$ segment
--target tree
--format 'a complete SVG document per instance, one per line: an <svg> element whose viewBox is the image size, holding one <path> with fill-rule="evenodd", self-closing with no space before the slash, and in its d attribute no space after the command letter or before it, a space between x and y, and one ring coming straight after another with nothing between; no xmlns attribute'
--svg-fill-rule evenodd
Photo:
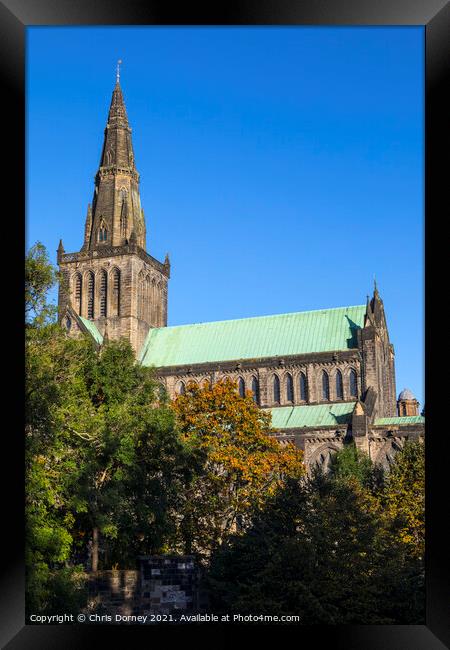
<svg viewBox="0 0 450 650"><path fill-rule="evenodd" d="M109 566L114 560L123 566L135 566L136 554L162 551L172 543L176 528L179 497L196 466L196 454L184 445L175 427L175 416L151 369L136 364L132 349L127 341L108 342L98 350L90 338L70 339L64 329L48 317L52 310L44 298L57 274L49 265L45 249L33 246L27 258L27 313L31 314L26 330L26 509L27 531L27 603L29 611L61 611L60 600L54 598L56 593L72 603L82 596L77 565L87 566L87 552L91 548L91 569Z"/></svg>
<svg viewBox="0 0 450 650"><path fill-rule="evenodd" d="M173 405L180 430L190 448L199 451L204 457L203 471L196 475L189 489L184 496L185 502L179 528L184 552L197 552L204 558L232 532L238 529L245 529L250 508L258 503L263 503L268 496L272 494L285 476L299 477L304 474L303 453L292 444L282 447L270 434L270 416L257 407L250 392L243 398L238 394L236 383L227 379L201 388L193 383L189 384L185 394L177 397Z"/></svg>
<svg viewBox="0 0 450 650"><path fill-rule="evenodd" d="M212 608L220 612L298 614L302 624L403 624L422 623L424 619L423 584L420 563L412 559L405 544L394 535L390 519L385 513L379 495L374 495L353 476L335 478L318 473L309 481L288 481L261 507L253 513L252 524L244 535L232 537L213 554L207 579Z"/></svg>
<svg viewBox="0 0 450 650"><path fill-rule="evenodd" d="M48 254L44 246L40 242L36 242L27 253L25 263L25 310L27 322L35 325L48 323L53 320L56 314L56 307L48 303L47 296L48 292L55 284L58 277L58 271L49 263Z"/></svg>
<svg viewBox="0 0 450 650"><path fill-rule="evenodd" d="M406 544L412 556L419 559L424 558L425 544L425 457L424 444L419 441L407 441L403 449L397 453L387 476L385 489L382 494L382 502L396 529L396 533L402 543Z"/></svg>
<svg viewBox="0 0 450 650"><path fill-rule="evenodd" d="M183 445L175 428L175 418L166 398L161 392L152 370L135 363L133 350L127 341L109 343L88 359L83 380L87 391L87 402L82 410L76 402L65 408L63 415L68 419L61 425L69 428L77 438L76 452L77 462L72 472L73 492L72 505L92 527L92 571L98 568L99 535L106 537L110 561L134 565L137 554L160 552L170 540L173 533L177 499L185 481L189 481L195 465L195 458Z"/></svg>
<svg viewBox="0 0 450 650"><path fill-rule="evenodd" d="M61 611L61 598L65 600L65 611L70 611L71 605L76 610L80 601L84 596L77 569L64 566L69 562L73 539L71 532L74 517L67 506L66 494L67 480L67 458L64 450L66 442L54 422L55 411L63 404L64 388L73 381L74 365L81 351L82 343L67 341L61 328L54 322L55 308L47 302L47 293L56 280L57 274L49 262L45 248L39 242L29 250L26 259L26 283L25 300L26 318L26 407L25 411L26 547L27 611ZM54 570L57 566L62 567L57 576Z"/></svg>
<svg viewBox="0 0 450 650"><path fill-rule="evenodd" d="M355 479L361 486L369 489L373 492L379 491L384 481L384 473L381 466L374 465L368 455L357 448L353 441L345 444L343 448L339 450L331 456L329 471L329 477L337 481L344 481L350 478Z"/></svg>

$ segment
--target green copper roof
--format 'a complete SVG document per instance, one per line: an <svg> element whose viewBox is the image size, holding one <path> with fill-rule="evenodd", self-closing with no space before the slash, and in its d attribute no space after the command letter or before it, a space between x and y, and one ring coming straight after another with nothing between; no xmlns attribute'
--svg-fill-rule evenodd
<svg viewBox="0 0 450 650"><path fill-rule="evenodd" d="M350 402L346 403L341 403L321 405L305 405L289 407L280 407L268 409L272 415L272 427L276 430L305 427L313 427L333 425L346 424L350 422L352 413L355 406L355 402Z"/></svg>
<svg viewBox="0 0 450 650"><path fill-rule="evenodd" d="M101 335L93 321L87 319L83 317L79 316L80 319L94 339L97 343L102 344L103 340L103 336Z"/></svg>
<svg viewBox="0 0 450 650"><path fill-rule="evenodd" d="M411 416L393 417L381 418L375 419L374 424L377 425L398 425L419 424L423 424L425 421L425 417L418 415L420 416Z"/></svg>
<svg viewBox="0 0 450 650"><path fill-rule="evenodd" d="M143 365L159 367L257 358L342 350L356 347L356 329L363 327L364 315L367 308L363 305L250 318L150 329L140 353L140 359Z"/></svg>

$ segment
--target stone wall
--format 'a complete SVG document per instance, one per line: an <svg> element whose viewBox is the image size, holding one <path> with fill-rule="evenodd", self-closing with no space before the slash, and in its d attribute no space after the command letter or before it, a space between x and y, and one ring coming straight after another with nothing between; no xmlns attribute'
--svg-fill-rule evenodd
<svg viewBox="0 0 450 650"><path fill-rule="evenodd" d="M60 253L58 257L59 267L64 279L59 288L59 309L62 316L67 305L71 305L75 312L84 317L88 318L88 295L89 275L93 274L94 281L93 320L102 336L107 328L109 339L116 340L122 337L128 339L137 355L143 343L150 327L167 326L167 297L169 273L169 265L161 263L136 246L128 245L72 254ZM103 274L106 274L106 316L101 315L101 287ZM81 283L81 311L77 303L76 293L78 277ZM119 275L119 284L117 296L115 286L115 275L118 271ZM149 289L154 285L159 288L158 293Z"/></svg>
<svg viewBox="0 0 450 650"><path fill-rule="evenodd" d="M116 614L125 615L136 615L140 614L141 603L140 602L140 572L137 570L113 570L111 571L99 571L90 576L88 586L89 593L88 600L90 609L95 609L101 613L105 613L115 617Z"/></svg>
<svg viewBox="0 0 450 650"><path fill-rule="evenodd" d="M241 378L244 382L246 390L251 390L253 378L257 381L258 387L257 403L262 407L269 407L356 401L357 397L350 394L350 370L356 371L359 398L362 393L362 371L359 350L297 355L285 359L268 358L219 363L207 363L196 366L185 366L158 368L158 376L172 399L180 392L182 386L186 388L189 383L193 382L200 386L217 382L228 377L236 382ZM323 400L321 378L324 370L329 376L329 400ZM343 382L343 398L339 399L336 393L336 372L341 371ZM300 391L300 375L305 375L307 388L307 399L302 401ZM280 381L280 401L275 403L273 383L276 375ZM293 401L288 401L287 381L289 375L293 380Z"/></svg>
<svg viewBox="0 0 450 650"><path fill-rule="evenodd" d="M182 610L196 610L198 606L198 576L193 556L152 556L139 558L140 562L141 592L141 606L143 614L154 613L168 614L175 609Z"/></svg>
<svg viewBox="0 0 450 650"><path fill-rule="evenodd" d="M89 578L89 609L114 617L118 614L123 616L153 614L169 614L175 610L182 610L191 613L198 610L200 605L199 586L199 572L193 556L154 555L139 557L139 570L123 570L99 571Z"/></svg>

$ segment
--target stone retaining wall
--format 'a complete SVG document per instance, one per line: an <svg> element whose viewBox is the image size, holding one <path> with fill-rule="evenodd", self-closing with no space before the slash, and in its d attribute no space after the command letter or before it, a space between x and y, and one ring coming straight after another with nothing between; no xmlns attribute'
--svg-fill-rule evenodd
<svg viewBox="0 0 450 650"><path fill-rule="evenodd" d="M199 580L198 569L192 556L178 556L156 555L138 557L139 570L121 570L99 571L89 578L89 608L113 616L118 615L168 614L175 610L183 610L187 612L197 611L199 607Z"/></svg>

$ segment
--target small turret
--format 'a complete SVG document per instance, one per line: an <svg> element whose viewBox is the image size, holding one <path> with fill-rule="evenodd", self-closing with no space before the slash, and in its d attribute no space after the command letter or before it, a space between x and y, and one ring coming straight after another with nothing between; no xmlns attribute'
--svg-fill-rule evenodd
<svg viewBox="0 0 450 650"><path fill-rule="evenodd" d="M415 416L419 415L419 403L410 389L405 388L401 392L398 397L397 403L398 413L399 417L410 416Z"/></svg>

